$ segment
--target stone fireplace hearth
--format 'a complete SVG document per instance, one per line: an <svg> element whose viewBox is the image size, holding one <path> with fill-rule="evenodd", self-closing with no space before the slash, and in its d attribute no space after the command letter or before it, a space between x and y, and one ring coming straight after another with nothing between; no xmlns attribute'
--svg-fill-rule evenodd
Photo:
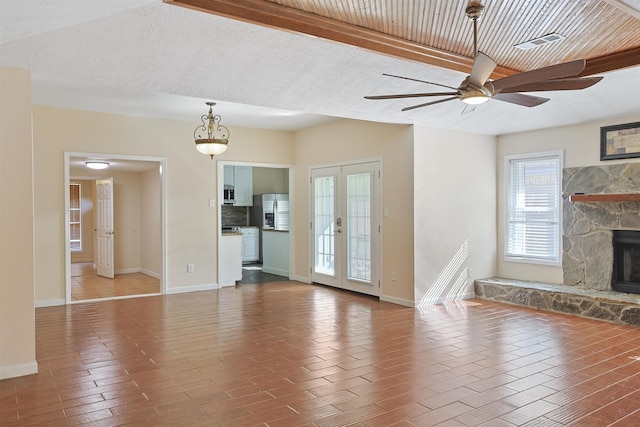
<svg viewBox="0 0 640 427"><path fill-rule="evenodd" d="M613 253L613 230L640 230L640 202L570 202L570 196L577 193L596 194L640 193L640 163L627 163L608 166L594 166L578 168L565 168L563 172L563 255L562 264L565 285L586 289L608 291L612 291Z"/></svg>

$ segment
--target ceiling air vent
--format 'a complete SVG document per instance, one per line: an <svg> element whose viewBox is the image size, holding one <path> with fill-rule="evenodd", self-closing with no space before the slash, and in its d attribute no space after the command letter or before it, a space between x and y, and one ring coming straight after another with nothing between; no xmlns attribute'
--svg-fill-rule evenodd
<svg viewBox="0 0 640 427"><path fill-rule="evenodd" d="M523 50L527 50L546 44L559 41L565 39L565 36L556 33L553 33L537 38L518 44L513 47Z"/></svg>

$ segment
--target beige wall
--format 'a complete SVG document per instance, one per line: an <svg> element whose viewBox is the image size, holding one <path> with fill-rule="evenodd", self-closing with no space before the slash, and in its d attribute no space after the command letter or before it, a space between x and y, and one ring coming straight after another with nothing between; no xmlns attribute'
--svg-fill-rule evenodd
<svg viewBox="0 0 640 427"><path fill-rule="evenodd" d="M294 222L296 259L294 269L295 277L305 281L309 281L309 168L316 166L369 159L382 159L383 186L382 190L383 206L389 208L389 216L382 219L383 228L382 247L383 256L381 298L405 304L413 304L413 136L412 126L395 125L349 120L339 120L327 124L303 130L296 133L295 165L296 171L294 182L295 200L293 208L295 212ZM397 271L397 281L391 281L391 271Z"/></svg>
<svg viewBox="0 0 640 427"><path fill-rule="evenodd" d="M535 131L506 135L498 137L497 166L497 172L498 184L497 189L498 197L497 214L499 227L497 235L498 249L498 269L497 273L500 277L554 283L563 283L562 267L509 262L504 260L505 184L504 157L508 155L559 150L564 150L564 167L578 167L598 165L608 165L627 162L638 162L640 159L631 159L600 162L600 127L631 122L640 121L640 115L628 117L616 118L568 126L552 128Z"/></svg>
<svg viewBox="0 0 640 427"><path fill-rule="evenodd" d="M65 151L106 154L161 157L166 158L166 204L167 274L166 281L168 292L175 292L215 287L217 280L216 209L209 207L209 200L216 197L216 162L196 151L192 138L193 130L197 124L167 120L125 116L38 106L34 106L34 145L36 234L35 247L37 262L35 272L36 300L44 304L50 301L58 304L65 294L64 247L64 170L63 159ZM293 162L293 140L292 133L240 128L232 128L228 151L218 158L225 160L242 160L280 164ZM195 263L195 273L186 273L187 263ZM123 224L129 231L140 226Z"/></svg>
<svg viewBox="0 0 640 427"><path fill-rule="evenodd" d="M0 215L0 379L30 374L37 372L35 347L34 274L32 172L31 87L29 71L0 67L0 151L0 199L3 203Z"/></svg>
<svg viewBox="0 0 640 427"><path fill-rule="evenodd" d="M141 196L140 194L141 205L140 244L141 250L140 269L145 273L157 277L161 277L162 273L162 237L161 233L162 227L162 191L161 175L159 167L141 174Z"/></svg>
<svg viewBox="0 0 640 427"><path fill-rule="evenodd" d="M473 295L472 279L493 276L496 270L496 232L495 197L496 179L495 174L496 142L494 137L415 126L414 182L415 218L415 294L416 304L438 303L455 297Z"/></svg>
<svg viewBox="0 0 640 427"><path fill-rule="evenodd" d="M255 167L252 169L253 175L253 194L276 193L282 193L286 194L289 193L289 182L288 169L280 168L271 168Z"/></svg>

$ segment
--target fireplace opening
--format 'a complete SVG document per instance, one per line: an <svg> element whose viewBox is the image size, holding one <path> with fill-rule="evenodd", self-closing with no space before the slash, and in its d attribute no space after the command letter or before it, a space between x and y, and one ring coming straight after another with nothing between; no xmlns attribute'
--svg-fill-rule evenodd
<svg viewBox="0 0 640 427"><path fill-rule="evenodd" d="M640 231L624 230L613 230L613 259L612 288L617 291L628 293L640 294Z"/></svg>

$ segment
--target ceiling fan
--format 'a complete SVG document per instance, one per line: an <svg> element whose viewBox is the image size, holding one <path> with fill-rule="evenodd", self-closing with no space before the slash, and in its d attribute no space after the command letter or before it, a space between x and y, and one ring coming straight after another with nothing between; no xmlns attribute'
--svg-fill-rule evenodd
<svg viewBox="0 0 640 427"><path fill-rule="evenodd" d="M493 99L529 107L533 107L548 101L550 99L521 93L522 92L557 91L562 90L575 90L587 88L599 82L603 77L575 77L584 70L586 63L584 59L558 64L523 72L493 81L488 79L497 65L489 56L477 50L477 22L484 10L484 6L478 2L472 1L466 9L466 16L473 21L474 31L474 47L475 57L471 72L457 88L442 84L406 77L389 74L382 74L386 76L421 82L450 89L452 91L367 96L363 98L375 100L429 97L447 97L440 99L403 108L402 111L406 111L458 99L467 104L463 113L468 112L467 106L472 106L471 111L478 105Z"/></svg>

